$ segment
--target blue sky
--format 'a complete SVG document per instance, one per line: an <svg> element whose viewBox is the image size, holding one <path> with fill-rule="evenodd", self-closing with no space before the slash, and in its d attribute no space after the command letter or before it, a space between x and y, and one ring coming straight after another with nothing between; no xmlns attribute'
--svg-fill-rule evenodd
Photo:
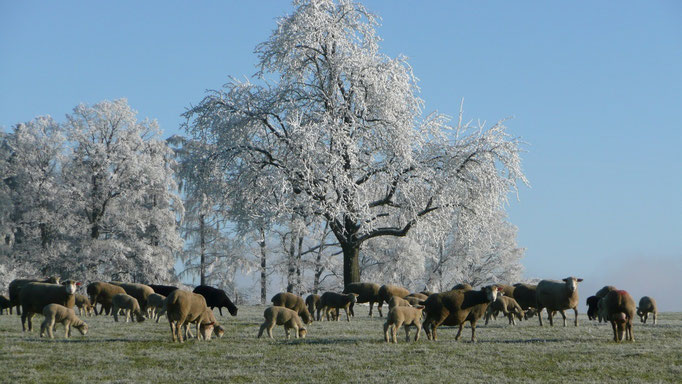
<svg viewBox="0 0 682 384"><path fill-rule="evenodd" d="M527 277L562 278L573 274L586 279L581 288L583 298L608 282L630 291L636 297L647 294L658 298L662 309L682 310L682 299L675 293L682 266L682 3L674 1L479 2L425 1L365 1L365 5L384 19L378 31L384 40L382 48L387 55L407 55L421 86L427 109L455 115L463 98L466 118L493 121L510 116L510 131L528 143L523 163L532 188L521 187L518 201L513 197L509 206L510 220L519 227L519 244L527 248L524 262ZM115 2L45 2L0 0L0 128L47 113L59 120L77 104L126 97L142 117L157 118L165 135L179 133L180 115L190 104L200 101L205 90L220 87L231 76L251 76L255 71L254 46L268 38L277 17L291 11L289 1Z"/></svg>

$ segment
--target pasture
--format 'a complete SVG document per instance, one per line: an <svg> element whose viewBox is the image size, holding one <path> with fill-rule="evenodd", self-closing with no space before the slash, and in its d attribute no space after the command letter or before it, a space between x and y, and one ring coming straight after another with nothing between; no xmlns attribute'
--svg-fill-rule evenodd
<svg viewBox="0 0 682 384"><path fill-rule="evenodd" d="M256 338L265 306L241 306L237 317L224 316L217 319L226 327L225 337L207 342L191 340L183 344L171 343L168 321L136 323L115 323L112 317L85 317L91 331L84 337L74 330L71 339L65 340L61 324L57 328L54 340L38 337L42 316L35 316L33 333L22 333L20 319L16 314L0 316L0 382L29 383L132 383L156 383L163 382L196 383L222 382L237 383L263 382L276 383L363 383L524 382L678 382L682 376L682 313L662 313L656 326L636 322L634 328L635 343L614 344L610 326L589 321L582 313L579 327L570 326L539 327L537 317L513 327L508 325L506 319L500 318L485 327L482 320L477 328L478 343L470 343L471 332L467 325L460 342L454 340L456 328L439 327L439 342L428 341L423 333L419 342L404 343L405 331L399 330L399 344L386 344L383 339L383 319L367 317L368 307L358 305L352 322L316 322L308 327L308 338L285 340L283 327L277 326L273 332L276 339Z"/></svg>

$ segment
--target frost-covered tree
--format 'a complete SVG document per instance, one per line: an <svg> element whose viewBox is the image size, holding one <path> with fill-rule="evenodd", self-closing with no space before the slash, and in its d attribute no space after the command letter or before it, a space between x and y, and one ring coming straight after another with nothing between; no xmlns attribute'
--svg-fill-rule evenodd
<svg viewBox="0 0 682 384"><path fill-rule="evenodd" d="M232 80L221 89L212 91L198 104L186 112L188 133L211 144L215 151L211 155L220 165L225 185L235 186L228 194L243 216L250 218L268 216L281 221L295 215L327 221L343 252L344 284L360 280L359 257L361 245L369 240L384 236L405 236L422 221L437 223L450 218L455 210L463 206L475 211L497 206L518 180L525 180L520 167L518 142L509 137L502 122L492 126L461 124L450 126L448 117L435 113L423 115L424 102L418 97L417 81L405 57L390 58L379 51L379 38L376 34L377 18L360 4L347 0L295 0L293 13L280 19L270 38L256 48L259 69L255 82ZM494 202L478 205L476 197L486 191Z"/></svg>

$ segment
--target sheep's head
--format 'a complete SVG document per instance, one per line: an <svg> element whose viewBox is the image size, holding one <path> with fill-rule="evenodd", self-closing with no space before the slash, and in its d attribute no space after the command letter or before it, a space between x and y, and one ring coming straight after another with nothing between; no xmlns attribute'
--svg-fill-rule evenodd
<svg viewBox="0 0 682 384"><path fill-rule="evenodd" d="M499 295L498 291L498 287L494 286L488 286L483 288L487 296L488 302L491 303L497 300L498 295Z"/></svg>
<svg viewBox="0 0 682 384"><path fill-rule="evenodd" d="M81 335L86 335L88 332L88 327L87 323L83 322L81 325L75 326L74 327L80 331Z"/></svg>
<svg viewBox="0 0 682 384"><path fill-rule="evenodd" d="M299 338L305 338L307 334L307 332L306 328L299 328L298 333Z"/></svg>
<svg viewBox="0 0 682 384"><path fill-rule="evenodd" d="M202 338L205 340L210 340L214 329L215 322L210 322L212 323L204 323L200 324L199 331L201 339Z"/></svg>
<svg viewBox="0 0 682 384"><path fill-rule="evenodd" d="M67 280L61 283L61 284L66 287L66 290L67 294L75 294L78 285L81 285L75 281L71 280Z"/></svg>
<svg viewBox="0 0 682 384"><path fill-rule="evenodd" d="M576 292L578 287L578 283L583 281L583 279L581 278L569 277L562 280L566 283L567 288L570 293Z"/></svg>
<svg viewBox="0 0 682 384"><path fill-rule="evenodd" d="M533 317L537 312L538 311L534 308L530 308L524 312L524 319L527 320Z"/></svg>
<svg viewBox="0 0 682 384"><path fill-rule="evenodd" d="M304 323L305 324L309 324L313 322L313 318L312 317L307 309L305 309L301 315L301 319Z"/></svg>
<svg viewBox="0 0 682 384"><path fill-rule="evenodd" d="M357 302L357 298L359 295L355 293L350 293L346 295L350 298L350 303L355 303Z"/></svg>
<svg viewBox="0 0 682 384"><path fill-rule="evenodd" d="M515 315L519 321L525 318L525 311L521 310L517 310L515 311Z"/></svg>
<svg viewBox="0 0 682 384"><path fill-rule="evenodd" d="M225 332L225 329L220 324L216 323L213 330L217 337L222 338Z"/></svg>

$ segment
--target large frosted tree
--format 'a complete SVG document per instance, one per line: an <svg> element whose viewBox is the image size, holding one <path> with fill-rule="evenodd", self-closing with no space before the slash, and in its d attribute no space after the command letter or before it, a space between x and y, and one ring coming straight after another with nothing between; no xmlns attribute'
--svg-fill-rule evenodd
<svg viewBox="0 0 682 384"><path fill-rule="evenodd" d="M343 252L344 284L360 280L359 251L364 242L382 236L405 236L423 220L434 223L451 218L454 211L464 207L473 211L497 207L519 179L523 181L517 141L510 138L502 124L485 127L459 123L453 126L446 116L435 113L424 115L416 79L405 57L391 58L381 53L376 32L377 18L360 4L351 1L312 0L294 2L294 12L278 20L277 27L268 39L256 48L259 69L254 82L232 80L221 89L209 92L201 102L186 112L188 134L211 144L216 150L210 156L220 164L226 184L234 187L225 194L248 220L266 216L282 221L295 215L327 221ZM485 190L493 201L483 204L475 203Z"/></svg>

